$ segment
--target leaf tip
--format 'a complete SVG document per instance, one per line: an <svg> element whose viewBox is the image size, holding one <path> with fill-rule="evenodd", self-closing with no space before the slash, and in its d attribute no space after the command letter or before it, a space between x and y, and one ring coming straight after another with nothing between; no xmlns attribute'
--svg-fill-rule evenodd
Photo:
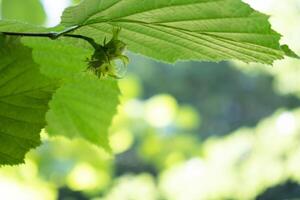
<svg viewBox="0 0 300 200"><path fill-rule="evenodd" d="M288 45L281 45L281 49L284 53L286 56L298 59L300 59L300 56L295 53L295 52L290 49Z"/></svg>

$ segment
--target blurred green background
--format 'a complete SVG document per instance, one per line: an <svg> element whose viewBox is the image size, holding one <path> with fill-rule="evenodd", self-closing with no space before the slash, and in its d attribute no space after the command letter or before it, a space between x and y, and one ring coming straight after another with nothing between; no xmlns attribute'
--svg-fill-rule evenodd
<svg viewBox="0 0 300 200"><path fill-rule="evenodd" d="M15 167L0 167L0 199L7 200L179 200L245 200L249 199L266 200L300 199L300 61L288 58L276 62L273 67L256 64L245 64L238 62L207 63L203 62L181 62L174 65L168 65L137 55L129 53L131 60L127 77L120 81L122 103L110 131L110 142L115 155L109 155L102 150L81 140L69 140L62 138L50 138L42 131L43 145L27 154L26 164ZM63 0L1 0L1 19L16 19L39 25L53 26L59 23L59 17L64 7L80 2ZM300 0L270 0L266 1L248 0L252 7L272 16L270 20L274 29L283 35L282 42L287 44L300 54Z"/></svg>

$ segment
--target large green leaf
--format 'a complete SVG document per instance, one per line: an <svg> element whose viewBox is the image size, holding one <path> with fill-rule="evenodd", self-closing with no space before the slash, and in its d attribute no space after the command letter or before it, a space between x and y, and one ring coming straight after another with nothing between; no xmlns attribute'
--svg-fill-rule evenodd
<svg viewBox="0 0 300 200"><path fill-rule="evenodd" d="M33 48L33 58L41 67L41 72L50 77L63 79L65 84L55 93L50 104L50 109L47 115L47 130L50 135L59 135L71 138L79 137L87 140L106 149L109 149L108 138L108 129L117 107L119 91L116 82L112 80L101 80L91 74L84 76L83 73L87 68L87 64L86 59L90 57L92 53L92 47L83 41L69 38L65 38L53 41L46 38L23 38L22 41L26 46Z"/></svg>
<svg viewBox="0 0 300 200"><path fill-rule="evenodd" d="M128 44L129 49L134 52L140 53L157 59L169 62L173 62L177 60L199 60L218 61L232 59L236 59L248 62L258 62L271 64L274 60L283 58L285 53L279 44L280 35L271 29L267 16L254 10L246 4L239 0L153 0L149 1L133 0L84 0L81 4L66 9L62 17L62 25L69 27L78 25L82 26L76 33L89 36L101 41L112 33L112 27L118 26L122 28L121 35L121 39Z"/></svg>
<svg viewBox="0 0 300 200"><path fill-rule="evenodd" d="M36 63L40 65L40 72L48 77L60 80L63 85L54 96L51 102L51 107L47 118L48 130L51 135L60 135L72 138L78 136L86 139L107 149L109 149L107 134L109 126L118 103L118 89L115 81L109 80L98 80L98 78L91 74L86 77L79 78L86 70L88 65L87 60L93 53L93 49L88 43L83 40L72 38L60 38L56 40L52 40L48 38L29 37L25 37L20 41L27 46L33 49L33 58ZM27 33L44 32L47 30L38 27L34 27L26 24L17 23L9 21L2 21L0 24L0 31L21 32ZM65 124L68 120L62 120L66 117L63 111L67 108L65 104L69 105L69 101L72 106L68 115L70 120L77 119L77 116L83 116L84 120L80 123L73 124L75 127ZM100 103L92 109L88 109L87 104L90 100ZM103 117L101 111L104 108L110 108ZM71 91L73 94L72 98L61 98L65 95L70 95ZM94 115L99 120L95 123ZM90 113L86 114L85 107ZM65 127L62 129L58 128L61 126ZM78 132L73 132L75 128ZM99 92L102 87L103 91ZM90 129L86 127L91 127Z"/></svg>
<svg viewBox="0 0 300 200"><path fill-rule="evenodd" d="M107 79L105 80L101 80L92 75L78 76L60 88L54 95L50 103L50 109L46 116L46 119L48 124L46 129L50 135L63 135L72 138L77 138L75 137L83 138L97 145L99 145L109 150L108 139L107 132L116 110L119 100L118 101L119 90L116 81Z"/></svg>
<svg viewBox="0 0 300 200"><path fill-rule="evenodd" d="M18 20L22 21L39 25L41 25L45 22L46 18L46 15L40 0L2 0L2 4L1 8L2 18L5 19L9 19Z"/></svg>
<svg viewBox="0 0 300 200"><path fill-rule="evenodd" d="M37 39L35 38L23 38L22 40L25 45L33 48L33 58L41 67L41 72L50 77L63 79L65 84L55 93L50 104L50 109L47 115L47 130L50 135L59 135L71 138L77 137L85 139L106 149L110 149L108 142L108 129L117 107L119 91L116 82L112 80L101 80L91 74L84 76L83 73L87 68L87 64L86 59L90 57L92 53L92 47L88 44L80 40L68 38L61 39L54 41L44 38Z"/></svg>
<svg viewBox="0 0 300 200"><path fill-rule="evenodd" d="M5 37L0 43L0 98L0 165L7 164L18 164L23 162L26 152L40 144L40 138L39 134L41 130L45 125L45 114L48 109L48 102L51 98L53 83L39 73L38 67L33 61L31 55L31 50L21 45L18 40L12 39Z"/></svg>

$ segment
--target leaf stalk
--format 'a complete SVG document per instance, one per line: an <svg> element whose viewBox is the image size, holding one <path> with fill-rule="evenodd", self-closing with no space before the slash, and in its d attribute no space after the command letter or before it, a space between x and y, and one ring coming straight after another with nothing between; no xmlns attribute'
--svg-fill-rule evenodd
<svg viewBox="0 0 300 200"><path fill-rule="evenodd" d="M21 32L0 32L1 33L5 35L12 36L31 37L45 37L55 40L61 37L70 37L75 38L82 39L86 41L90 44L96 49L97 45L97 44L93 39L86 36L75 34L70 34L70 32L74 31L79 28L81 27L79 26L74 26L60 32L53 32L39 33Z"/></svg>

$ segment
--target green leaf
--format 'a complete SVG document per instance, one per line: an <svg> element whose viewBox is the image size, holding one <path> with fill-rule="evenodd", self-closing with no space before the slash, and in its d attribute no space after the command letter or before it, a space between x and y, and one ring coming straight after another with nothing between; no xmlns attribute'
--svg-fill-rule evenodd
<svg viewBox="0 0 300 200"><path fill-rule="evenodd" d="M174 62L178 60L195 60L218 61L233 59L237 59L246 62L257 62L270 64L275 60L283 58L285 54L280 47L279 43L280 35L272 30L267 16L256 11L246 4L239 0L154 0L150 1L132 0L123 1L121 0L84 0L81 4L66 9L63 14L61 24L68 27L80 24L81 28L75 32L97 39L100 43L106 37L110 36L112 32L112 27L122 27L120 39L127 43L129 50L157 59L169 62Z"/></svg>
<svg viewBox="0 0 300 200"><path fill-rule="evenodd" d="M53 83L39 73L38 65L33 62L30 49L23 46L21 44L18 40L2 37L1 42L0 55L1 59L0 60L0 165L10 164L8 165L24 163L24 157L27 152L40 144L40 131L45 125L45 114L48 108L48 102L51 98Z"/></svg>
<svg viewBox="0 0 300 200"><path fill-rule="evenodd" d="M71 38L61 38L54 40L49 39L51 38L33 37L23 37L21 41L27 46L33 49L33 55L35 62L39 64L41 68L41 72L49 77L54 78L66 78L71 77L75 74L82 72L87 68L87 58L91 57L92 51L92 47L88 43L83 41L83 40ZM57 27L49 29L28 24L19 22L6 20L2 20L0 23L0 32L9 32L32 33L46 33L50 32L54 30L61 30L61 28Z"/></svg>
<svg viewBox="0 0 300 200"><path fill-rule="evenodd" d="M117 107L119 91L116 82L112 80L100 80L96 77L92 75L82 77L82 72L86 71L87 67L86 59L90 57L93 52L91 46L84 41L71 38L65 38L53 41L46 38L23 38L22 41L26 46L33 48L33 58L41 67L41 72L49 77L54 78L64 79L65 84L56 92L50 104L50 109L47 115L47 132L53 136L58 135L73 138L77 137L85 139L110 151L108 143L108 129Z"/></svg>
<svg viewBox="0 0 300 200"><path fill-rule="evenodd" d="M72 4L77 4L82 0L72 0Z"/></svg>
<svg viewBox="0 0 300 200"><path fill-rule="evenodd" d="M79 40L74 38L60 38L56 40L52 40L48 38L39 38L25 37L20 41L27 46L33 49L33 60L40 65L40 70L42 74L55 79L63 80L64 85L57 92L54 96L51 102L51 108L47 116L47 129L50 135L63 135L71 138L76 137L81 137L105 148L109 149L107 134L109 126L118 104L118 90L116 82L111 80L100 80L90 74L88 75L92 77L80 77L87 68L87 59L91 57L93 50L92 46L83 40ZM21 28L23 32L37 32L38 27L34 27L24 24L18 24L8 21L0 22L0 31L4 31L8 29L13 32ZM79 118L80 123L72 124L68 124L68 120L63 120L65 116L65 110L68 106L64 105L73 105L67 109L69 120L78 120L78 116L83 116L84 120ZM95 101L99 104L89 109L86 104L91 101ZM101 110L109 108L103 117ZM66 94L71 99L64 98ZM46 29L41 29L43 33ZM94 119L99 119L96 123ZM89 113L86 113L86 107ZM74 95L73 97L70 93Z"/></svg>
<svg viewBox="0 0 300 200"><path fill-rule="evenodd" d="M0 32L35 32L45 32L49 31L45 28L40 27L29 24L16 21L10 20L0 20Z"/></svg>
<svg viewBox="0 0 300 200"><path fill-rule="evenodd" d="M49 77L54 78L58 78L63 79L72 77L77 74L85 71L87 67L87 59L91 57L92 51L92 47L87 43L77 39L69 38L64 38L56 40L51 40L48 38L23 38L22 41L25 45L33 49L33 57L36 63L38 63L41 67L41 72Z"/></svg>
<svg viewBox="0 0 300 200"><path fill-rule="evenodd" d="M110 149L108 143L108 129L111 123L113 117L116 112L116 108L119 102L118 98L119 90L116 81L107 79L103 80L98 79L96 76L79 76L81 77L76 77L71 81L67 83L59 89L58 89L50 103L50 109L46 116L46 119L48 124L46 129L50 135L63 135L72 138L77 138L75 137L83 138L95 144L103 147L108 150Z"/></svg>
<svg viewBox="0 0 300 200"><path fill-rule="evenodd" d="M46 15L42 5L40 1L38 0L2 0L2 5L1 10L3 20L4 19L14 20L18 20L34 24L41 25L45 22L46 18Z"/></svg>
<svg viewBox="0 0 300 200"><path fill-rule="evenodd" d="M281 48L285 53L287 56L294 58L298 58L299 60L300 57L300 56L299 56L294 52L286 45L282 45Z"/></svg>

